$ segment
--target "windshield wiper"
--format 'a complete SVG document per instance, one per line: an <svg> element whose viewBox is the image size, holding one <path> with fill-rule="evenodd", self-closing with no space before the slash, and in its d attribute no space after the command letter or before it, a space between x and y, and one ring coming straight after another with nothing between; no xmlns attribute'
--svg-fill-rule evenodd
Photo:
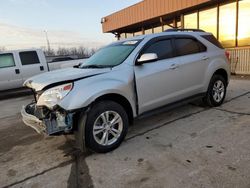
<svg viewBox="0 0 250 188"><path fill-rule="evenodd" d="M79 67L85 69L92 68L107 68L112 66L102 65L87 65L85 66L84 66Z"/></svg>

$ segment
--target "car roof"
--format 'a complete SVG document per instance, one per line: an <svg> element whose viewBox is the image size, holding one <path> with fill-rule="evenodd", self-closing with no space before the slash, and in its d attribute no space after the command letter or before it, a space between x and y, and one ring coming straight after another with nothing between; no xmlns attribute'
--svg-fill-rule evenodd
<svg viewBox="0 0 250 188"><path fill-rule="evenodd" d="M164 32L151 34L142 35L129 38L120 40L120 42L126 41L137 40L141 40L145 38L153 38L163 36L180 35L198 36L205 35L212 35L212 33L205 32L199 31L194 32L190 31L166 31L168 32Z"/></svg>
<svg viewBox="0 0 250 188"><path fill-rule="evenodd" d="M42 49L38 48L31 48L29 49L19 49L11 50L1 51L0 54L13 53L27 52L34 51L42 51Z"/></svg>

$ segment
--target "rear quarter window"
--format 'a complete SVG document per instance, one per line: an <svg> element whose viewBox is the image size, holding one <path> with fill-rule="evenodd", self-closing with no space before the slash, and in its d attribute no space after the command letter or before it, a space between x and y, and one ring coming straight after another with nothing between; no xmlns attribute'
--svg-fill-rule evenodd
<svg viewBox="0 0 250 188"><path fill-rule="evenodd" d="M30 51L28 52L21 52L19 53L22 65L29 65L36 64L40 64L40 62L36 51Z"/></svg>
<svg viewBox="0 0 250 188"><path fill-rule="evenodd" d="M176 38L175 40L176 56L181 56L193 54L204 52L206 51L206 48L202 43L195 39L189 38Z"/></svg>
<svg viewBox="0 0 250 188"><path fill-rule="evenodd" d="M203 37L205 39L219 48L224 49L220 42L212 35L203 35L200 37Z"/></svg>

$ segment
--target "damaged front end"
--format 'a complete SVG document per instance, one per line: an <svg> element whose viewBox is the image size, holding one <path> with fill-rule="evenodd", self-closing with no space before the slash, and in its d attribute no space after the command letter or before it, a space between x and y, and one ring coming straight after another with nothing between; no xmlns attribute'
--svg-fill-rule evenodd
<svg viewBox="0 0 250 188"><path fill-rule="evenodd" d="M26 125L31 127L36 130L39 134L46 133L47 135L51 135L61 133L68 133L72 131L73 127L73 117L74 113L68 113L62 109L58 108L56 108L52 111L49 109L45 107L37 107L36 103L35 102L28 105L21 110L21 114L23 118L23 121Z"/></svg>
<svg viewBox="0 0 250 188"><path fill-rule="evenodd" d="M51 135L61 133L68 133L72 131L73 127L73 118L74 114L73 112L69 112L62 108L58 105L67 95L71 91L73 87L73 83L67 83L51 87L44 88L44 90L36 91L32 88L31 82L25 82L25 86L31 88L33 92L35 101L32 103L26 106L21 110L21 114L23 118L23 122L34 129L39 133L45 133Z"/></svg>

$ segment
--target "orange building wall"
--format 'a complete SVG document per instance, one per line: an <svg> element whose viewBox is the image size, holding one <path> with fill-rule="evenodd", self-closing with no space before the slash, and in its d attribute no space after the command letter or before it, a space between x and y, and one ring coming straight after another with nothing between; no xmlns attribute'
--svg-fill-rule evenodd
<svg viewBox="0 0 250 188"><path fill-rule="evenodd" d="M145 0L115 13L105 17L106 21L102 24L103 30L103 32L108 32L116 30L123 27L142 22L143 21L162 16L171 13L197 5L211 1L209 0Z"/></svg>

